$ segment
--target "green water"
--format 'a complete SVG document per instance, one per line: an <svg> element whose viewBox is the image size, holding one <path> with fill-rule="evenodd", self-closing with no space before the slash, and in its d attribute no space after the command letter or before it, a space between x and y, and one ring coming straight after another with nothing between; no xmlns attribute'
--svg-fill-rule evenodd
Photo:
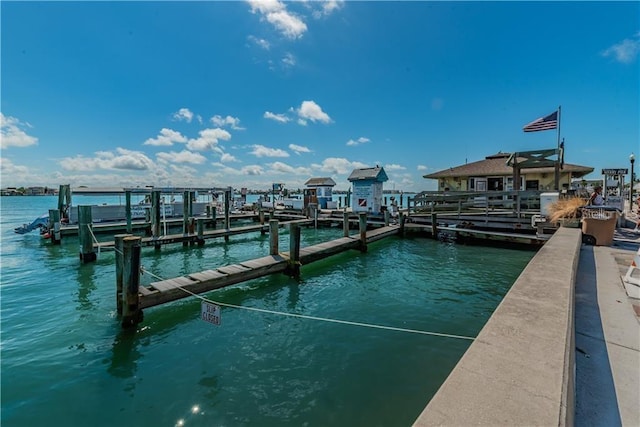
<svg viewBox="0 0 640 427"><path fill-rule="evenodd" d="M200 301L194 297L146 310L144 321L133 334L121 331L115 311L114 252L102 252L95 263L80 265L77 238L69 237L59 246L52 246L36 233L17 235L11 230L56 206L56 197L2 197L1 202L1 426L135 426L410 426L468 347L471 341L286 317L231 308L222 309L222 326L215 326L200 320ZM424 238L393 238L371 244L367 253L347 252L302 268L299 282L279 274L206 294L209 299L249 307L388 326L474 337L535 252L435 242ZM157 276L168 278L268 255L269 237L256 234L231 237L230 242L208 240L204 247L166 246L160 251L143 247L142 265ZM303 247L341 236L341 228L315 229L302 229ZM281 230L281 248L287 248L289 235ZM143 285L156 280L148 275L141 276Z"/></svg>

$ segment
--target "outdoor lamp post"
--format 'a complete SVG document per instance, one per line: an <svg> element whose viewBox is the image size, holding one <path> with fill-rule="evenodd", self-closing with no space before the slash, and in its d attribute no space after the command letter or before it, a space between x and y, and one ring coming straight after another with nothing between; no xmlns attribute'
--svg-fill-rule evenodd
<svg viewBox="0 0 640 427"><path fill-rule="evenodd" d="M629 157L630 162L631 166L630 185L629 198L630 206L630 210L633 210L633 204L634 200L633 199L634 177L634 167L635 157L633 153L634 152L632 152Z"/></svg>

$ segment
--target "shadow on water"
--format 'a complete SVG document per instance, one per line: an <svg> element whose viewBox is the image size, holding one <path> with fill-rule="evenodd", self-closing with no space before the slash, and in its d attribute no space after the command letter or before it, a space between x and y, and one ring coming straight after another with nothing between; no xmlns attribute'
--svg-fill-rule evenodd
<svg viewBox="0 0 640 427"><path fill-rule="evenodd" d="M596 265L593 247L583 245L579 261L575 295L576 367L576 387L575 424L587 426L613 426L622 424L606 345L598 301Z"/></svg>
<svg viewBox="0 0 640 427"><path fill-rule="evenodd" d="M95 269L95 263L80 263L77 270L78 289L77 296L78 305L77 309L83 311L89 311L94 308L94 304L91 300L91 293L96 290L97 287L94 281Z"/></svg>

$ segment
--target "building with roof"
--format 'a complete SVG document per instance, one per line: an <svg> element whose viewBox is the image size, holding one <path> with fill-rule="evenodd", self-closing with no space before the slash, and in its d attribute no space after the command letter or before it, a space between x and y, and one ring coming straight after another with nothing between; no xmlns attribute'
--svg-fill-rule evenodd
<svg viewBox="0 0 640 427"><path fill-rule="evenodd" d="M508 164L512 154L499 152L482 160L454 167L422 176L427 179L437 179L439 191L509 191L514 189L514 167ZM555 189L555 166L540 162L545 165L541 167L524 167L519 170L520 183L519 190L537 190L542 191ZM560 170L559 183L559 190L569 190L572 179L581 178L594 171L593 167L565 163ZM518 162L524 164L525 158L518 157Z"/></svg>
<svg viewBox="0 0 640 427"><path fill-rule="evenodd" d="M382 167L376 165L376 167L355 169L347 179L352 183L353 191L351 201L351 207L353 212L359 212L380 213L382 208L383 188L383 183L388 180L388 176Z"/></svg>
<svg viewBox="0 0 640 427"><path fill-rule="evenodd" d="M332 190L336 183L331 177L318 177L309 179L305 184L306 188L304 192L305 200L304 206L307 206L311 203L315 203L322 209L331 208L334 206L327 206L332 204Z"/></svg>

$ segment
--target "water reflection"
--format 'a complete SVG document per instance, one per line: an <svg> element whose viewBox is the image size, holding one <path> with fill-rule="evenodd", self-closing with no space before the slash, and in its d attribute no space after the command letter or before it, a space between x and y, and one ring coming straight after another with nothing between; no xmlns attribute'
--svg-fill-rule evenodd
<svg viewBox="0 0 640 427"><path fill-rule="evenodd" d="M78 267L77 272L78 290L77 294L78 310L87 311L94 309L94 304L91 299L91 294L97 287L94 280L96 263L81 263Z"/></svg>
<svg viewBox="0 0 640 427"><path fill-rule="evenodd" d="M141 343L141 339L137 334L135 328L121 330L116 337L112 346L112 353L110 363L108 370L109 374L119 378L130 379L134 379L137 369L137 363L141 355L138 347ZM131 386L135 389L135 383Z"/></svg>

